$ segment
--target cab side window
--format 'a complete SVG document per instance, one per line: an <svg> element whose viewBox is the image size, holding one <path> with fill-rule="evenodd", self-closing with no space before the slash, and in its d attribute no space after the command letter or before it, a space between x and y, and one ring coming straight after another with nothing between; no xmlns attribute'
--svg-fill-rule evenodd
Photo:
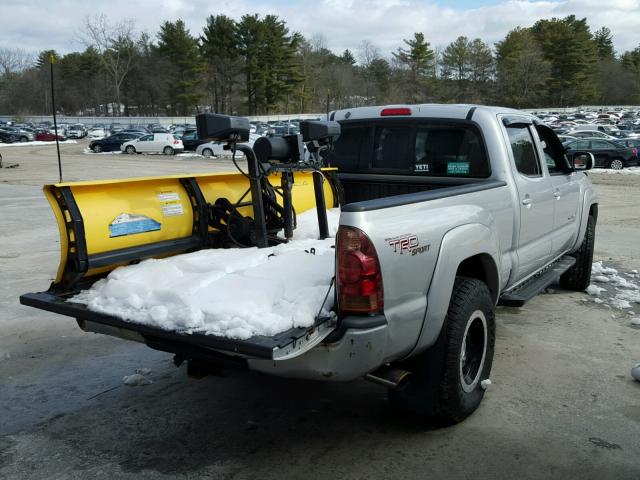
<svg viewBox="0 0 640 480"><path fill-rule="evenodd" d="M528 127L520 125L507 126L507 130L516 167L521 174L530 177L541 177L542 173L541 166L536 151L534 142Z"/></svg>

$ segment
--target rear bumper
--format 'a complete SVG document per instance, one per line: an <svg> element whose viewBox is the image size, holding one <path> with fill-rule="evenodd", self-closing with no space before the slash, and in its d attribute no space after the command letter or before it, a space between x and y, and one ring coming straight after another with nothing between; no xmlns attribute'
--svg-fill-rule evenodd
<svg viewBox="0 0 640 480"><path fill-rule="evenodd" d="M343 319L341 328L342 334L338 340L332 342L329 336L326 342L297 357L278 361L267 361L256 359L247 359L249 369L272 375L291 378L332 381L350 381L361 377L375 370L383 364L386 355L388 338L387 323L385 316L377 316L373 322L363 322L364 318L360 317L348 317Z"/></svg>

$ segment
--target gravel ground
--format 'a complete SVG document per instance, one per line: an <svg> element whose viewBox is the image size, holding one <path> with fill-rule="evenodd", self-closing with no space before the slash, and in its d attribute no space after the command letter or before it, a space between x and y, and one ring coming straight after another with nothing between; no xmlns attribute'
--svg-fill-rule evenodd
<svg viewBox="0 0 640 480"><path fill-rule="evenodd" d="M520 309L498 308L496 353L491 386L480 409L462 424L444 429L394 412L387 404L385 390L364 381L337 384L277 379L246 372L196 380L188 379L184 367L174 368L171 356L134 343L82 332L73 320L18 305L20 293L47 289L59 258L57 228L39 186L57 181L55 146L2 148L5 165L19 163L17 168L0 170L0 220L3 245L0 260L0 479L101 478L230 478L243 479L350 478L528 478L640 479L640 383L632 381L628 371L640 358L640 330L632 328L629 314L585 301L586 294L558 291L537 297ZM640 176L591 174L601 199L595 258L622 270L640 269ZM123 177L230 169L229 161L182 157L82 154L87 141L62 146L64 180Z"/></svg>

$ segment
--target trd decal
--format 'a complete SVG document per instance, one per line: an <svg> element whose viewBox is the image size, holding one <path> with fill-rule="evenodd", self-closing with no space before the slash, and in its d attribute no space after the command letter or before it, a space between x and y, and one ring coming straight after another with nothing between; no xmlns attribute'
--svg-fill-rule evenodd
<svg viewBox="0 0 640 480"><path fill-rule="evenodd" d="M401 254L408 253L413 256L414 255L424 253L429 251L430 245L431 244L421 245L417 236L418 235L410 234L400 236L386 239L384 240L393 248L393 252Z"/></svg>

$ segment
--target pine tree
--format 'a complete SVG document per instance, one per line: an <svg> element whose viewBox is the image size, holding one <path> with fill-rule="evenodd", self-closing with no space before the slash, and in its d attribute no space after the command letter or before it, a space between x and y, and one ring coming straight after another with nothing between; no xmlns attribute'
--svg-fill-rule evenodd
<svg viewBox="0 0 640 480"><path fill-rule="evenodd" d="M498 102L511 107L519 108L534 107L543 103L547 95L546 85L550 70L550 63L544 59L542 51L530 29L524 29L518 27L507 34L506 38L496 44L496 62L498 93Z"/></svg>
<svg viewBox="0 0 640 480"><path fill-rule="evenodd" d="M169 100L175 113L183 115L190 114L195 106L197 110L198 102L202 95L200 88L202 80L201 75L203 68L196 39L190 35L182 19L175 22L166 21L162 24L158 36L157 52L167 59L171 69L168 76L169 82Z"/></svg>
<svg viewBox="0 0 640 480"><path fill-rule="evenodd" d="M212 108L215 112L226 113L232 113L233 108L231 103L235 85L241 69L241 62L238 44L238 27L234 20L224 15L211 16L207 18L201 39L201 52L208 65L208 87L212 97Z"/></svg>
<svg viewBox="0 0 640 480"><path fill-rule="evenodd" d="M426 90L435 73L435 58L434 53L428 42L426 42L423 33L416 32L413 39L403 41L408 48L400 48L392 55L400 64L400 65L408 70L407 87L409 94L408 102L412 103L418 103L424 101L427 96Z"/></svg>
<svg viewBox="0 0 640 480"><path fill-rule="evenodd" d="M594 40L596 44L599 59L615 59L615 52L613 44L613 37L610 29L606 27L602 27L594 33Z"/></svg>
<svg viewBox="0 0 640 480"><path fill-rule="evenodd" d="M594 74L597 57L597 48L585 19L578 20L573 14L563 19L541 20L535 23L531 30L542 49L545 59L551 64L551 72L547 86L549 95L548 99L549 105L560 106L575 105L587 103L597 98L596 76Z"/></svg>

